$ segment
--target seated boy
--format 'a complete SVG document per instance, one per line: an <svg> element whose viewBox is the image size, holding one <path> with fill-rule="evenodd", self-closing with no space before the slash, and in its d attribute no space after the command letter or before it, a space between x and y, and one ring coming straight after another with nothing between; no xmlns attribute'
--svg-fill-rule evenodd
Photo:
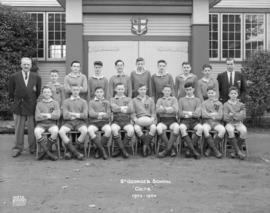
<svg viewBox="0 0 270 213"><path fill-rule="evenodd" d="M46 86L44 86L42 90L42 99L41 101L37 103L35 114L36 126L34 130L35 135L36 139L40 144L44 151L44 152L39 155L38 158L40 160L47 154L51 160L56 160L59 158L52 153L50 151L52 144L56 143L56 141L58 134L58 127L56 124L57 121L60 117L60 111L58 102L52 99L52 92L50 87ZM47 131L51 134L49 138L48 139L41 134Z"/></svg>
<svg viewBox="0 0 270 213"><path fill-rule="evenodd" d="M200 99L194 96L194 85L192 82L188 82L184 85L186 96L179 99L179 116L181 120L180 126L179 126L182 137L186 143L189 149L187 151L185 156L189 156L191 151L195 159L199 159L200 155L194 147L194 144L198 144L197 143L199 139L202 135L203 129L202 125L200 124L201 108L201 103ZM192 140L189 135L187 131L188 129L192 129L196 131L195 132L192 136Z"/></svg>
<svg viewBox="0 0 270 213"><path fill-rule="evenodd" d="M214 154L217 158L221 158L223 156L222 155L217 148L217 146L223 139L225 133L225 129L223 125L222 125L220 121L222 120L223 116L223 106L221 102L218 99L216 95L216 91L214 87L210 87L207 89L207 93L208 99L204 101L203 100L202 107L203 129L205 139L209 147L205 152L205 156L209 156L211 152L211 148L213 150ZM217 131L217 135L214 140L208 131L213 130Z"/></svg>
<svg viewBox="0 0 270 213"><path fill-rule="evenodd" d="M71 91L72 93L69 99L64 100L63 107L63 124L59 131L59 135L61 136L62 140L69 150L78 160L82 160L84 156L73 146L72 141L68 138L67 133L71 131L72 130L76 130L80 132L80 136L78 138L76 142L78 144L86 143L85 139L87 134L87 125L88 109L86 100L83 99L79 97L80 91L80 86L75 84L76 85L71 85ZM67 159L71 158L71 156L69 152L65 153L65 158Z"/></svg>
<svg viewBox="0 0 270 213"><path fill-rule="evenodd" d="M242 160L246 157L244 153L240 150L237 139L236 140L235 133L235 128L240 134L239 136L240 144L244 142L247 136L247 129L245 125L244 126L243 121L246 117L246 112L245 105L237 99L239 94L237 88L233 86L234 87L230 87L229 92L229 99L228 101L224 103L224 121L227 123L225 127L228 133L228 140L232 143L232 147L233 146L237 156Z"/></svg>
<svg viewBox="0 0 270 213"><path fill-rule="evenodd" d="M156 131L156 120L155 105L153 99L146 95L147 89L146 85L145 84L142 84L138 85L138 96L134 98L133 99L133 105L134 113L133 113L134 129L137 135L141 140L143 144L143 156L145 157L150 153L151 153L150 143L155 135ZM143 134L143 128L149 128L149 131L150 130L148 134Z"/></svg>
<svg viewBox="0 0 270 213"><path fill-rule="evenodd" d="M179 133L179 126L177 122L178 104L177 99L173 96L171 96L172 94L171 84L170 86L169 84L164 86L162 92L164 96L163 97L158 99L157 102L156 107L156 111L159 118L159 122L157 126L157 134L161 136L162 141L164 142L166 146L165 150L159 153L158 152L158 157L162 158L166 156L167 156L170 152L172 157L176 157L176 148L174 147L174 143L175 143ZM166 132L167 129L171 130L170 139L168 139Z"/></svg>
<svg viewBox="0 0 270 213"><path fill-rule="evenodd" d="M100 152L102 156L105 161L108 157L107 154L103 146L107 146L109 139L111 135L110 118L111 114L110 113L110 105L109 101L104 98L104 89L101 87L96 87L95 90L95 96L89 103L89 123L88 132L90 136L91 141L92 140L99 150L99 152L97 151L95 155L95 158L99 158L100 154L99 155ZM105 133L104 134L99 141L99 139L96 134L97 131L102 131Z"/></svg>
<svg viewBox="0 0 270 213"><path fill-rule="evenodd" d="M134 128L132 124L131 123L131 113L133 112L132 105L132 99L124 95L125 93L125 87L123 83L119 83L115 85L115 91L116 93L114 98L111 98L111 109L113 113L113 119L111 127L113 138L118 144L124 158L128 158L129 156L124 146L127 143L129 143L134 135ZM126 131L125 141L121 141L121 136L118 132L122 129ZM120 153L118 152L114 153L113 152L113 156L116 156Z"/></svg>

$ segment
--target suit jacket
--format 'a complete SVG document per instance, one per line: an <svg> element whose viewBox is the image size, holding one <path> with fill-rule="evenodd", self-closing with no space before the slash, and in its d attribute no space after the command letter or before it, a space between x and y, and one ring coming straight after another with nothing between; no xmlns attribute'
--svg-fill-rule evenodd
<svg viewBox="0 0 270 213"><path fill-rule="evenodd" d="M40 94L41 88L41 79L36 73L30 72L27 86L26 86L23 78L22 71L20 71L15 73L10 77L9 82L9 97L13 102L11 108L12 112L19 115L34 115L35 111L36 104L37 98Z"/></svg>
<svg viewBox="0 0 270 213"><path fill-rule="evenodd" d="M224 72L219 74L218 74L217 78L219 85L219 92L220 96L219 100L223 103L225 103L229 98L228 93L229 95L229 87L230 89L229 81L227 73L227 71ZM238 88L239 92L239 99L242 101L240 102L245 102L246 88L246 81L243 74L241 72L235 71L235 75L233 85L231 86L234 86Z"/></svg>

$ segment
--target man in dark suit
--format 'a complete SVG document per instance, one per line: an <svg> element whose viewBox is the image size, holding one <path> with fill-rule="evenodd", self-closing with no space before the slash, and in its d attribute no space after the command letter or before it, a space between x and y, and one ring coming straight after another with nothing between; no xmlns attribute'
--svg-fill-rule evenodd
<svg viewBox="0 0 270 213"><path fill-rule="evenodd" d="M242 102L245 102L246 88L246 81L243 74L240 72L234 70L234 59L230 58L228 58L227 60L226 58L227 69L225 72L218 74L217 78L219 85L219 90L220 98L219 98L222 103L225 103L229 98L228 93L229 95L229 88L232 86L234 86L238 88L239 92L239 97Z"/></svg>
<svg viewBox="0 0 270 213"><path fill-rule="evenodd" d="M24 131L26 122L27 120L29 150L31 154L34 154L36 147L34 133L34 116L36 104L37 99L40 93L41 87L41 78L37 74L30 72L32 66L32 62L30 58L25 57L21 59L21 66L22 70L15 73L10 77L9 82L9 96L12 101L14 101L11 109L12 109L14 117L15 123L15 145L13 149L13 153L12 156L15 157L19 156L23 150L24 146Z"/></svg>

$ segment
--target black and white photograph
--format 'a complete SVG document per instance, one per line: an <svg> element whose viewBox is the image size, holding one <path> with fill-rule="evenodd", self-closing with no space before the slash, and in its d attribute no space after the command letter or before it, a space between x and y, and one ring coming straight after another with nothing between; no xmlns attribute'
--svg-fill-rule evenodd
<svg viewBox="0 0 270 213"><path fill-rule="evenodd" d="M0 0L0 213L7 213L220 213L270 213L270 0L48 0Z"/></svg>

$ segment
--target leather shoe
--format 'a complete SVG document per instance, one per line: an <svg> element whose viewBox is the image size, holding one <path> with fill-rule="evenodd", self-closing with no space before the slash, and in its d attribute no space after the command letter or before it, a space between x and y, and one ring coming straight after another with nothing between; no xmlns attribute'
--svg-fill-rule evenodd
<svg viewBox="0 0 270 213"><path fill-rule="evenodd" d="M20 150L14 149L12 155L12 157L15 157L13 158L17 157L21 154Z"/></svg>

